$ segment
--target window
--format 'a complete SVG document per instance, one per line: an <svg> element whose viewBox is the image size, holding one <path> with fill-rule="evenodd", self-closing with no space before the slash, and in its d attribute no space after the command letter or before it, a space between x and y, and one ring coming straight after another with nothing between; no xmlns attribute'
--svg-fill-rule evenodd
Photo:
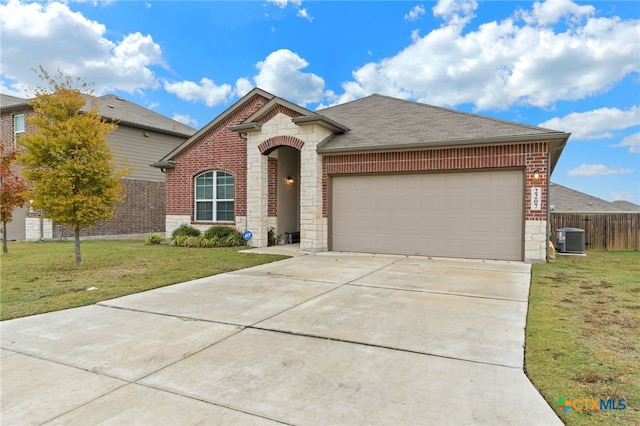
<svg viewBox="0 0 640 426"><path fill-rule="evenodd" d="M196 176L195 181L195 221L234 221L234 176L228 173L219 171L209 171Z"/></svg>
<svg viewBox="0 0 640 426"><path fill-rule="evenodd" d="M24 114L17 114L19 115L14 115L14 141L18 141L19 137L23 135L25 131L25 118Z"/></svg>

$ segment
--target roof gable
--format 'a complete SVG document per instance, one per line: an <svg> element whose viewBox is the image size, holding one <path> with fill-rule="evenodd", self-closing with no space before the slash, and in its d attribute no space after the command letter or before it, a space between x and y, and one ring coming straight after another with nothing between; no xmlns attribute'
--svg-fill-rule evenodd
<svg viewBox="0 0 640 426"><path fill-rule="evenodd" d="M272 99L244 121L238 125L229 127L230 130L241 133L245 133L249 131L259 130L263 124L267 122L280 112L292 118L292 122L299 125L312 124L318 124L336 133L343 133L349 130L349 128L341 124L322 115L299 106L279 97L274 96Z"/></svg>
<svg viewBox="0 0 640 426"><path fill-rule="evenodd" d="M257 97L265 98L268 101L274 98L275 96L259 88L254 88L230 107L199 130L184 142L166 155L160 160L151 166L163 168L173 167L177 157L200 139L204 135L223 123L229 118L239 111L247 104Z"/></svg>

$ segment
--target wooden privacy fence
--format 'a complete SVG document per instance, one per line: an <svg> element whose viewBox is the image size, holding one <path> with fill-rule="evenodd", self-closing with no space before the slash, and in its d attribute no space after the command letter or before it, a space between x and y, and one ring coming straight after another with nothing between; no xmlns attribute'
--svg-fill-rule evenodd
<svg viewBox="0 0 640 426"><path fill-rule="evenodd" d="M640 212L634 213L573 213L551 212L550 216L552 241L556 244L556 230L563 228L579 228L585 231L586 250L640 250Z"/></svg>

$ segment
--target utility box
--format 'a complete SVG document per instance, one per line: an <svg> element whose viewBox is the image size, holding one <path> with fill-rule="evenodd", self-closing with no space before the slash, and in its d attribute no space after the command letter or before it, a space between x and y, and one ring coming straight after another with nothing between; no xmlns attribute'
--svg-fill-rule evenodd
<svg viewBox="0 0 640 426"><path fill-rule="evenodd" d="M556 242L556 250L560 253L567 253L584 254L585 250L585 231L578 228L563 228L557 229Z"/></svg>

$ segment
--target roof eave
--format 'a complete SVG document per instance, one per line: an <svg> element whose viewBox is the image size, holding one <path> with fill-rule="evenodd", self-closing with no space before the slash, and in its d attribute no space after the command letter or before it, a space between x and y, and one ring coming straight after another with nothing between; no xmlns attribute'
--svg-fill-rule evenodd
<svg viewBox="0 0 640 426"><path fill-rule="evenodd" d="M348 127L341 124L322 115L312 115L308 116L304 116L293 118L292 122L298 125L317 124L335 133L345 133L350 130Z"/></svg>
<svg viewBox="0 0 640 426"><path fill-rule="evenodd" d="M439 148L467 146L491 144L526 143L540 141L556 141L565 142L571 134L558 132L556 133L512 136L472 139L448 140L429 142L419 142L404 144L390 144L375 146L349 147L327 147L319 146L317 152L321 154L326 154L356 152L374 152L396 150L403 150L421 148Z"/></svg>
<svg viewBox="0 0 640 426"><path fill-rule="evenodd" d="M176 167L176 162L174 161L158 161L160 162L153 163L149 166L151 167L163 169L171 169Z"/></svg>
<svg viewBox="0 0 640 426"><path fill-rule="evenodd" d="M243 123L238 125L230 126L226 127L231 131L239 133L247 133L245 132L260 130L262 126L260 123L256 122L249 122L247 123Z"/></svg>

